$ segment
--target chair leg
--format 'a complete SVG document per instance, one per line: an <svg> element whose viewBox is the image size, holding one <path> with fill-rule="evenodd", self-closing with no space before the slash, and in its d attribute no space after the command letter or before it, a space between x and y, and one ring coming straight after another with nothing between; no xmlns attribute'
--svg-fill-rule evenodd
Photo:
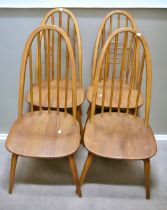
<svg viewBox="0 0 167 210"><path fill-rule="evenodd" d="M85 131L86 126L88 119L89 121L91 109L91 106L90 103L87 111L87 116L85 124L83 131L84 133Z"/></svg>
<svg viewBox="0 0 167 210"><path fill-rule="evenodd" d="M89 106L87 110L87 114L89 114L91 109L91 104L89 102Z"/></svg>
<svg viewBox="0 0 167 210"><path fill-rule="evenodd" d="M80 127L81 141L83 144L83 133L82 120L80 111L77 111L77 119L79 123Z"/></svg>
<svg viewBox="0 0 167 210"><path fill-rule="evenodd" d="M75 161L74 156L75 155L71 155L67 158L69 158L69 163L70 167L73 177L76 187L76 192L80 198L81 196L82 198L82 195L80 187L78 175Z"/></svg>
<svg viewBox="0 0 167 210"><path fill-rule="evenodd" d="M81 115L82 117L82 106L81 104L78 108Z"/></svg>
<svg viewBox="0 0 167 210"><path fill-rule="evenodd" d="M135 109L130 109L129 112L130 110L130 114L135 115ZM139 117L139 109L138 107L136 114L137 117Z"/></svg>
<svg viewBox="0 0 167 210"><path fill-rule="evenodd" d="M79 181L80 183L80 187L82 185L87 174L88 170L90 166L94 155L93 154L89 152L86 160L83 168L81 176Z"/></svg>
<svg viewBox="0 0 167 210"><path fill-rule="evenodd" d="M145 159L144 161L144 165L145 177L145 181L146 195L146 199L150 199L150 159Z"/></svg>
<svg viewBox="0 0 167 210"><path fill-rule="evenodd" d="M14 180L15 172L17 161L18 155L14 154L12 154L11 163L10 175L9 186L9 192L11 195L13 188Z"/></svg>

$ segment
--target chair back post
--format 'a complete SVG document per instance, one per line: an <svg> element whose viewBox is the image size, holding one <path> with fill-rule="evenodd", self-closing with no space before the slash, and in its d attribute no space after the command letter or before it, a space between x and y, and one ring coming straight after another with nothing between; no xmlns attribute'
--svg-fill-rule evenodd
<svg viewBox="0 0 167 210"><path fill-rule="evenodd" d="M151 55L150 50L147 43L146 42L142 37L142 41L145 49L146 59L146 100L145 117L145 125L148 126L149 126L149 119L150 113L151 101L151 97L152 81L152 72Z"/></svg>

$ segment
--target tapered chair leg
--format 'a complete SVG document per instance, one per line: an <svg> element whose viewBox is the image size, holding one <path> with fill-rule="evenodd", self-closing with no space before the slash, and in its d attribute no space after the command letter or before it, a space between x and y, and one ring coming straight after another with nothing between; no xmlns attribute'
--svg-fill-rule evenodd
<svg viewBox="0 0 167 210"><path fill-rule="evenodd" d="M81 196L82 198L82 195L80 187L78 175L76 165L75 160L73 155L71 155L67 158L69 158L69 163L70 167L73 177L76 187L76 192L80 198Z"/></svg>
<svg viewBox="0 0 167 210"><path fill-rule="evenodd" d="M14 180L15 172L17 161L18 155L14 154L12 154L11 163L10 175L9 186L9 191L10 195L12 192Z"/></svg>
<svg viewBox="0 0 167 210"><path fill-rule="evenodd" d="M77 111L77 119L79 123L80 127L81 141L83 144L83 133L82 120L80 111Z"/></svg>
<svg viewBox="0 0 167 210"><path fill-rule="evenodd" d="M87 111L87 116L85 124L83 131L84 133L85 131L86 126L88 119L89 121L91 109L91 106L90 103Z"/></svg>
<svg viewBox="0 0 167 210"><path fill-rule="evenodd" d="M89 152L86 160L84 165L80 179L79 183L80 181L80 187L82 185L85 178L87 174L88 170L90 166L94 155L93 154Z"/></svg>
<svg viewBox="0 0 167 210"><path fill-rule="evenodd" d="M81 104L78 108L79 111L82 117L82 106Z"/></svg>
<svg viewBox="0 0 167 210"><path fill-rule="evenodd" d="M145 181L146 195L146 199L150 199L150 159L145 159L144 161L144 165L145 177Z"/></svg>
<svg viewBox="0 0 167 210"><path fill-rule="evenodd" d="M87 110L87 114L89 114L90 113L91 105L89 102L89 106Z"/></svg>

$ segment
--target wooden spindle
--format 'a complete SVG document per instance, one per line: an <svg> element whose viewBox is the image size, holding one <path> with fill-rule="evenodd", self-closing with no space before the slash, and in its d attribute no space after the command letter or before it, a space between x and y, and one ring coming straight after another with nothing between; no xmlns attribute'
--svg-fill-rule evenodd
<svg viewBox="0 0 167 210"><path fill-rule="evenodd" d="M105 76L106 74L106 78L108 81L109 74L110 60L110 44L107 49L106 60L106 66L105 67L106 73Z"/></svg>
<svg viewBox="0 0 167 210"><path fill-rule="evenodd" d="M38 85L38 78L39 74L38 69L39 69L38 62L39 64L38 59L38 50L37 48L36 59L35 72L35 84Z"/></svg>
<svg viewBox="0 0 167 210"><path fill-rule="evenodd" d="M120 14L118 14L117 21L117 29L121 28L120 27Z"/></svg>
<svg viewBox="0 0 167 210"><path fill-rule="evenodd" d="M65 116L67 113L67 104L68 90L68 80L69 66L69 54L67 44L66 47L66 65L65 80ZM70 19L69 14L67 17L66 32L69 38Z"/></svg>
<svg viewBox="0 0 167 210"><path fill-rule="evenodd" d="M61 67L60 69L61 63L61 56L60 51L61 53L60 48L60 43L61 37L60 36L62 35L58 34L58 41L59 39L58 46L59 46L58 49L58 61L57 76L57 111L59 114L59 82L61 79Z"/></svg>
<svg viewBox="0 0 167 210"><path fill-rule="evenodd" d="M52 51L52 80L54 80L54 32L52 29L52 49L51 47ZM51 18L51 24L54 25L54 15L52 15Z"/></svg>
<svg viewBox="0 0 167 210"><path fill-rule="evenodd" d="M109 52L105 55L107 55L106 58L107 64L105 68L106 70L107 68L106 76L108 80L109 72L110 58L110 51L111 45L109 45L107 51ZM110 16L110 17L109 21L110 19L109 26L109 36L112 32L112 16Z"/></svg>
<svg viewBox="0 0 167 210"><path fill-rule="evenodd" d="M135 67L136 71L135 71L134 86L136 89L137 87L138 82L138 78L140 63L140 42L138 38L137 41L136 52Z"/></svg>
<svg viewBox="0 0 167 210"><path fill-rule="evenodd" d="M102 48L103 48L105 41L105 25L106 25L105 23L102 31Z"/></svg>
<svg viewBox="0 0 167 210"><path fill-rule="evenodd" d="M30 96L31 110L31 114L33 111L33 78L32 63L32 50L30 46L29 51L29 69L30 83Z"/></svg>
<svg viewBox="0 0 167 210"><path fill-rule="evenodd" d="M132 50L133 43L135 39L134 40L134 35L135 34L131 33L130 43L128 53L127 63L126 68L126 83L128 83L129 74L130 68L130 63L132 56L133 51Z"/></svg>
<svg viewBox="0 0 167 210"><path fill-rule="evenodd" d="M110 23L109 32L109 36L111 34L113 29L112 28L112 16L110 16Z"/></svg>
<svg viewBox="0 0 167 210"><path fill-rule="evenodd" d="M41 37L39 32L38 34L38 82L39 96L39 107L40 113L42 110L42 97L41 82Z"/></svg>
<svg viewBox="0 0 167 210"><path fill-rule="evenodd" d="M130 101L132 89L133 84L133 80L135 68L134 69L135 65L136 53L136 40L135 38L134 45L134 51L132 61L131 71L129 84L128 97L127 104L127 108L126 112L128 115L129 111Z"/></svg>
<svg viewBox="0 0 167 210"><path fill-rule="evenodd" d="M106 83L106 72L107 74L106 69L104 69L104 74L103 87L102 100L102 106L101 111L102 115L104 112L104 105L105 97ZM106 64L107 61L106 60L107 56L105 54L105 66ZM106 53L107 55L107 51L106 49Z"/></svg>
<svg viewBox="0 0 167 210"><path fill-rule="evenodd" d="M135 112L135 116L137 116L138 108L138 104L141 91L141 86L143 74L145 61L145 53L143 53L142 58L140 72L139 78L137 86L137 91L138 89L137 93L136 102Z"/></svg>
<svg viewBox="0 0 167 210"><path fill-rule="evenodd" d="M115 38L114 52L113 57L113 65L112 76L111 87L110 102L110 106L109 111L111 114L112 108L112 104L114 89L114 84L116 72L116 61L118 45L117 42L118 44L118 35L116 35Z"/></svg>
<svg viewBox="0 0 167 210"><path fill-rule="evenodd" d="M58 70L58 71L60 75L59 74L60 81L61 79L61 36L62 35L58 34L58 46L57 44L58 48L57 53L58 51L57 56L57 64L58 68L57 66ZM63 12L59 11L59 26L61 29L62 25L62 13Z"/></svg>
<svg viewBox="0 0 167 210"><path fill-rule="evenodd" d="M73 45L74 57L76 60L76 31L75 26L74 24L73 33Z"/></svg>
<svg viewBox="0 0 167 210"><path fill-rule="evenodd" d="M103 48L105 41L105 28L106 24L105 23L102 31L102 48ZM102 75L105 70L105 62L103 62L102 69L100 76L100 81L102 79Z"/></svg>
<svg viewBox="0 0 167 210"><path fill-rule="evenodd" d="M47 66L48 64L47 71L47 78L48 92L48 110L50 113L50 88L51 90L50 85L50 31L48 28L48 51L47 55L48 53L47 60Z"/></svg>
<svg viewBox="0 0 167 210"><path fill-rule="evenodd" d="M108 46L107 60L108 64L107 62L107 74L106 72L107 80L108 78L109 74L108 76L109 72L110 58L110 51L111 45ZM111 34L113 30L112 27L113 27L112 24L112 16L110 16L109 29L109 36Z"/></svg>
<svg viewBox="0 0 167 210"><path fill-rule="evenodd" d="M119 95L118 108L118 112L120 112L121 102L122 96L122 92L124 81L125 64L126 62L126 54L127 44L128 34L126 31L124 34L123 46L122 53L121 65L120 76L120 86Z"/></svg>
<svg viewBox="0 0 167 210"><path fill-rule="evenodd" d="M44 36L44 52L45 66L45 79L47 79L48 66L47 61L47 52L48 54L47 49L47 38L46 31L43 32Z"/></svg>
<svg viewBox="0 0 167 210"><path fill-rule="evenodd" d="M136 87L137 79L138 69L136 69L136 66L138 68L138 59L137 61L138 57L138 45L139 41L137 36L135 36L135 40L136 46L134 50L135 56L135 60L134 67L135 69L133 78L133 82L132 85L134 89Z"/></svg>

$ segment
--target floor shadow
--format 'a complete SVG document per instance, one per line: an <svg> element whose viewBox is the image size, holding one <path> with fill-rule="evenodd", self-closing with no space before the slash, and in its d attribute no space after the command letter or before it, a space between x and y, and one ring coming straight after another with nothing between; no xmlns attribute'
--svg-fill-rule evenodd
<svg viewBox="0 0 167 210"><path fill-rule="evenodd" d="M47 159L29 158L19 157L18 162L16 169L15 180L15 184L23 184L44 185L42 186L49 185L74 185L73 180L68 161L68 158L52 159ZM83 184L95 184L118 185L144 186L144 174L143 161L137 161L117 160L107 159L98 157L94 157L92 163L85 180ZM8 181L10 165L10 156L7 156L3 162L5 163L4 167L1 173L2 178L1 179L3 188L8 190ZM81 146L75 157L77 165L78 170L78 174L80 175L87 155L86 149ZM154 183L156 183L156 177L152 172L152 187L154 187Z"/></svg>
<svg viewBox="0 0 167 210"><path fill-rule="evenodd" d="M18 164L16 178L15 177L15 182L20 183L34 184L53 185L63 185L74 184L73 181L72 175L70 170L68 162L68 158L56 159L47 159L27 158L20 158L20 160Z"/></svg>
<svg viewBox="0 0 167 210"><path fill-rule="evenodd" d="M103 184L122 185L143 185L144 181L144 177L143 162L141 161L134 161L120 160L116 160L106 159L98 157L95 157L85 180L85 183L96 183Z"/></svg>

